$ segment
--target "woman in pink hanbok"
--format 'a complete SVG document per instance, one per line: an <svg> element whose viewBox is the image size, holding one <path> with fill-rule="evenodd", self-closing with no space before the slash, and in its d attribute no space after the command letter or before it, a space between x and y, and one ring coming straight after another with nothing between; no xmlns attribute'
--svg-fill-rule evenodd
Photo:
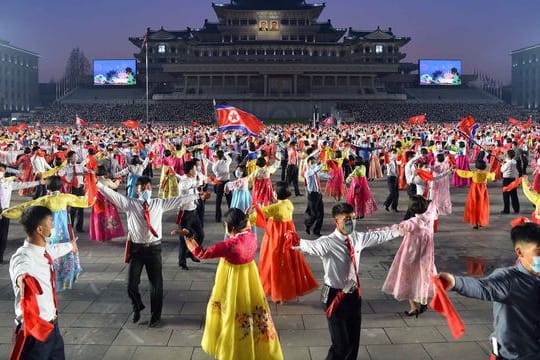
<svg viewBox="0 0 540 360"><path fill-rule="evenodd" d="M410 309L404 313L408 316L417 316L427 310L428 298L434 296L434 287L430 280L431 276L437 273L434 258L434 223L437 217L437 208L434 202L429 203L422 196L416 195L411 198L409 209L415 216L400 223L398 227L400 231L405 232L404 238L395 256L382 289L382 291L393 296L399 301L409 300Z"/></svg>
<svg viewBox="0 0 540 360"><path fill-rule="evenodd" d="M249 175L249 180L253 182L252 199L252 203L262 206L268 205L274 202L275 197L272 184L271 177L277 169L280 163L276 162L271 166L267 166L265 157L260 157L255 162L256 166L255 170Z"/></svg>
<svg viewBox="0 0 540 360"><path fill-rule="evenodd" d="M381 167L380 160L381 154L380 150L374 150L371 157L369 161L368 178L369 181L371 181L383 178L382 168Z"/></svg>
<svg viewBox="0 0 540 360"><path fill-rule="evenodd" d="M357 157L355 160L355 168L351 174L346 178L346 183L350 183L346 197L346 202L354 207L356 216L359 218L364 218L365 216L369 216L375 213L377 209L376 203L374 199L366 178L366 167L361 157Z"/></svg>
<svg viewBox="0 0 540 360"><path fill-rule="evenodd" d="M98 241L107 241L116 238L125 236L124 229L117 209L113 203L108 200L98 191L96 195L96 200L92 208L90 219L89 235L91 240ZM98 166L96 173L98 181L102 182L112 189L117 189L120 182L119 180L113 181L105 177L107 172L103 166Z"/></svg>
<svg viewBox="0 0 540 360"><path fill-rule="evenodd" d="M533 190L540 194L540 149L539 149L536 156L534 161L532 164L534 178L533 179Z"/></svg>
<svg viewBox="0 0 540 360"><path fill-rule="evenodd" d="M432 201L438 209L439 215L448 215L452 213L452 207L450 191L450 180L448 175L451 173L451 168L449 162L441 152L436 157L436 161L432 168L434 178L432 192Z"/></svg>
<svg viewBox="0 0 540 360"><path fill-rule="evenodd" d="M460 140L458 148L458 154L456 160L456 169L467 171L471 170L469 164L469 159L467 155L467 148L465 142L461 141ZM467 178L458 177L457 173L454 173L452 181L452 185L455 187L468 187L471 183L471 179Z"/></svg>
<svg viewBox="0 0 540 360"><path fill-rule="evenodd" d="M329 172L329 178L326 184L325 195L332 197L339 202L346 194L346 189L345 185L344 172L342 166L343 158L340 157L339 159L329 160L326 162Z"/></svg>

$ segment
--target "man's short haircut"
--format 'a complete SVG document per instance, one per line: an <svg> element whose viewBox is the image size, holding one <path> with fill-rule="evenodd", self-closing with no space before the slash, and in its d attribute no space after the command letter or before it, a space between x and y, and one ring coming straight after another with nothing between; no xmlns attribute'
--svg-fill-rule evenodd
<svg viewBox="0 0 540 360"><path fill-rule="evenodd" d="M183 168L184 172L187 173L191 171L195 166L195 161L193 160L189 160L184 163Z"/></svg>
<svg viewBox="0 0 540 360"><path fill-rule="evenodd" d="M522 242L525 243L533 243L540 247L540 226L535 223L529 222L513 227L511 231L511 236L512 242L514 246L518 243Z"/></svg>
<svg viewBox="0 0 540 360"><path fill-rule="evenodd" d="M144 186L148 184L149 183L151 183L151 179L147 176L141 176L137 179L136 184L136 186L140 186L138 185Z"/></svg>
<svg viewBox="0 0 540 360"><path fill-rule="evenodd" d="M71 150L72 151L68 151L66 155L66 158L72 158L76 153L75 151Z"/></svg>
<svg viewBox="0 0 540 360"><path fill-rule="evenodd" d="M31 235L37 228L48 216L52 216L52 211L46 207L42 206L31 206L24 210L20 221L23 226L24 230L27 235Z"/></svg>
<svg viewBox="0 0 540 360"><path fill-rule="evenodd" d="M353 206L347 203L340 203L335 205L334 205L332 209L332 217L334 217L334 218L339 215L345 214L349 214L354 213L354 210Z"/></svg>

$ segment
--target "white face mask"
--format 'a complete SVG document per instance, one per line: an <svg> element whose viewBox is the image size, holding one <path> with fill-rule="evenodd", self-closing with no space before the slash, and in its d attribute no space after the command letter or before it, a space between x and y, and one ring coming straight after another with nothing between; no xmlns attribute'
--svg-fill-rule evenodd
<svg viewBox="0 0 540 360"><path fill-rule="evenodd" d="M141 193L140 198L145 201L149 201L152 195L152 191L150 190L146 190Z"/></svg>
<svg viewBox="0 0 540 360"><path fill-rule="evenodd" d="M1 172L0 173L0 179L4 178L5 176L5 172L3 171Z"/></svg>
<svg viewBox="0 0 540 360"><path fill-rule="evenodd" d="M237 169L235 172L235 177L239 179L240 178L242 177L243 173L241 170Z"/></svg>

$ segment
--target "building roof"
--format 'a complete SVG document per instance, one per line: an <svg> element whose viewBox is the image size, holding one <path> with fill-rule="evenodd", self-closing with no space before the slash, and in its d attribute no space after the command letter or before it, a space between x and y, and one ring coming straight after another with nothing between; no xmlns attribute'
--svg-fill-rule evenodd
<svg viewBox="0 0 540 360"><path fill-rule="evenodd" d="M538 44L537 44L530 46L515 50L512 51L511 54L515 54L521 52L523 52L535 49L540 48L540 43Z"/></svg>
<svg viewBox="0 0 540 360"><path fill-rule="evenodd" d="M231 0L230 4L212 4L213 7L220 7L232 9L245 10L287 10L304 9L314 7L323 7L326 5L324 3L320 4L309 4L304 1L306 0Z"/></svg>
<svg viewBox="0 0 540 360"><path fill-rule="evenodd" d="M26 53L26 54L38 57L40 57L40 55L38 53L27 50L11 45L9 41L4 40L0 39L0 47L2 47L18 51Z"/></svg>

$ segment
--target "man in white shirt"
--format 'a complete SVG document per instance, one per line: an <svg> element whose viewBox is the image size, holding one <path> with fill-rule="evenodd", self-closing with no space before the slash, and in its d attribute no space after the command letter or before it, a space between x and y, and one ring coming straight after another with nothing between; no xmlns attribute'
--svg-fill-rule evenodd
<svg viewBox="0 0 540 360"><path fill-rule="evenodd" d="M31 158L31 165L32 163L33 172L36 176L37 179L40 175L39 174L51 169L51 166L46 162L45 157L45 152L38 147L34 147L33 150L33 154ZM34 200L42 196L46 195L46 185L37 185L33 198Z"/></svg>
<svg viewBox="0 0 540 360"><path fill-rule="evenodd" d="M399 171L397 161L397 150L394 148L392 148L389 153L389 161L386 167L387 183L389 194L387 198L384 203L385 209L388 212L390 207L396 212L398 212L399 191L398 182Z"/></svg>
<svg viewBox="0 0 540 360"><path fill-rule="evenodd" d="M321 257L324 271L324 282L321 299L324 308L327 313L328 323L332 344L327 355L326 360L356 360L360 343L361 319L361 285L359 281L358 266L363 249L382 244L397 237L403 235L397 227L384 231L375 231L363 233L355 231L355 214L354 209L349 203L339 203L332 208L332 214L337 229L330 235L321 237L316 240L300 240L299 246L292 247L304 253Z"/></svg>
<svg viewBox="0 0 540 360"><path fill-rule="evenodd" d="M152 186L150 178L142 176L137 179L136 188L138 198L129 198L117 192L98 182L97 186L100 192L118 208L126 212L128 227L128 232L131 243L128 278L128 294L131 300L133 308L133 323L140 321L140 312L145 308L139 290L140 277L143 267L146 267L150 285L151 307L151 318L148 327L157 327L160 323L163 300L163 283L161 246L163 213L172 210L182 208L196 199L199 195L180 196L166 199L152 198Z"/></svg>
<svg viewBox="0 0 540 360"><path fill-rule="evenodd" d="M192 233L196 241L200 244L204 241L204 232L202 223L197 210L198 205L197 200L200 194L199 187L203 184L197 177L194 159L184 163L183 169L185 176L178 176L179 182L179 191L182 196L193 196L195 200L186 203L177 221L180 229L187 229ZM179 248L178 265L184 270L189 270L186 263L186 259L189 257L193 262L200 262L186 247L184 236L180 235L179 238Z"/></svg>
<svg viewBox="0 0 540 360"><path fill-rule="evenodd" d="M5 178L7 167L5 164L0 163L0 264L4 264L3 255L6 249L8 232L10 223L10 219L1 216L1 211L10 207L12 191L15 190L29 188L39 185L40 181L30 182L20 182L13 178ZM41 184L46 184L43 180Z"/></svg>
<svg viewBox="0 0 540 360"><path fill-rule="evenodd" d="M58 306L56 292L56 282L54 274L54 259L65 255L72 251L77 253L76 239L70 242L51 245L47 243L47 239L51 237L51 232L54 227L52 213L48 208L41 206L35 206L25 209L21 219L27 238L23 246L19 248L11 258L9 271L15 296L16 334L16 341L15 345L24 343L21 353L20 359L65 359L64 344L58 325ZM37 323L35 322L50 323L50 332L44 341L39 341L31 335L25 338L23 328L26 323ZM37 281L42 291L42 295L32 294L31 289L26 289L26 296L35 295L37 302L37 309L21 308L21 300L25 295L25 288L32 280ZM39 313L37 319L32 315L32 311ZM33 318L24 318L25 313Z"/></svg>
<svg viewBox="0 0 540 360"><path fill-rule="evenodd" d="M221 204L224 193L225 185L230 179L230 166L232 162L230 155L226 153L222 150L218 150L216 153L218 160L212 164L212 171L215 177L219 182L214 185L214 191L216 195L216 203L215 220L217 223L221 222L222 213L221 208ZM232 199L232 195L230 192L227 194L225 194L227 205L229 208Z"/></svg>
<svg viewBox="0 0 540 360"><path fill-rule="evenodd" d="M502 164L501 169L503 180L502 187L506 186L510 184L519 176L518 173L517 163L515 159L515 150L511 149L507 151L505 162ZM510 199L511 201L513 210L517 214L520 210L520 206L517 192L517 188L507 192L503 192L503 198L504 208L501 214L510 214Z"/></svg>

